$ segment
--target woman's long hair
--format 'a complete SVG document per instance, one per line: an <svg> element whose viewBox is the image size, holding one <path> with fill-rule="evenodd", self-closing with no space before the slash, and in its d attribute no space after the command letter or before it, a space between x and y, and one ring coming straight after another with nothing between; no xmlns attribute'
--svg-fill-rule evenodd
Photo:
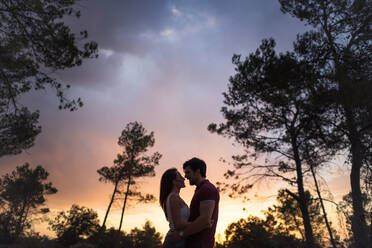
<svg viewBox="0 0 372 248"><path fill-rule="evenodd" d="M171 192L173 187L173 180L176 178L177 174L177 170L176 168L172 168L167 170L163 173L161 180L160 189L160 194L159 201L162 208L164 212L167 219L168 219L166 208L166 202L167 198Z"/></svg>

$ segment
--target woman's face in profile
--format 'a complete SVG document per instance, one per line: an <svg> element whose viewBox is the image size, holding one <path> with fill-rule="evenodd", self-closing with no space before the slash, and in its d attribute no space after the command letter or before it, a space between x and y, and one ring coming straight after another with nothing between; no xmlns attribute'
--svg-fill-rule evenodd
<svg viewBox="0 0 372 248"><path fill-rule="evenodd" d="M179 187L180 188L184 188L185 186L185 182L184 184L185 179L178 171L176 177L173 182L175 186Z"/></svg>

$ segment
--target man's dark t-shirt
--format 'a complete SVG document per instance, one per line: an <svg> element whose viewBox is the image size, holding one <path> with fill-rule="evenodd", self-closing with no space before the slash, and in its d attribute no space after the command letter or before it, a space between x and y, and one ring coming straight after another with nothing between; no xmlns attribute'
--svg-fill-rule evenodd
<svg viewBox="0 0 372 248"><path fill-rule="evenodd" d="M187 239L187 246L185 247L191 248L196 247L207 248L213 248L215 239L214 238L218 217L219 193L215 186L207 180L203 180L197 187L196 189L190 205L190 214L189 221L192 222L200 216L200 203L211 201L215 202L214 210L212 215L213 225L211 228L207 228L197 233L190 235Z"/></svg>

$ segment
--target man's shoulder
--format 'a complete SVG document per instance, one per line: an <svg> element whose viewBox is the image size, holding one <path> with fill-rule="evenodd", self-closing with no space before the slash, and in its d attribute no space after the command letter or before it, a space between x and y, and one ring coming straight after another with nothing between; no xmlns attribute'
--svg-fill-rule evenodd
<svg viewBox="0 0 372 248"><path fill-rule="evenodd" d="M214 184L213 184L208 180L206 180L206 182L203 186L208 189L210 190L217 191L218 191Z"/></svg>
<svg viewBox="0 0 372 248"><path fill-rule="evenodd" d="M208 180L206 180L206 181L201 187L199 191L201 194L209 192L208 193L220 194L219 193L219 192L215 186L216 185L214 185Z"/></svg>

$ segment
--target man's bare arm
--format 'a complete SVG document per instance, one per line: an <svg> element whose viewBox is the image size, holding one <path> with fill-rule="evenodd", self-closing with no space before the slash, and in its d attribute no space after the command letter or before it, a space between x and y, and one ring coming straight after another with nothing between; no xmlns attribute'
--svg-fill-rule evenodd
<svg viewBox="0 0 372 248"><path fill-rule="evenodd" d="M210 227L212 215L215 207L215 201L206 201L200 203L200 216L188 225L186 227L183 231L184 236L188 236L195 233L199 232L206 228Z"/></svg>

